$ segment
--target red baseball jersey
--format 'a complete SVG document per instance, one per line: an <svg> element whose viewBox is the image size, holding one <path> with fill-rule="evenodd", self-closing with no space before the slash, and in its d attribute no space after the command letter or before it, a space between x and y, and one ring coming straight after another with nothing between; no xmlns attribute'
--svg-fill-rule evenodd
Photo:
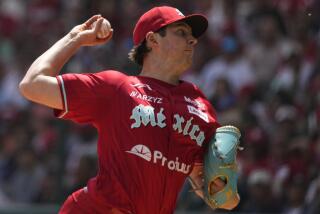
<svg viewBox="0 0 320 214"><path fill-rule="evenodd" d="M91 123L97 128L99 136L98 143L98 154L99 170L97 176L88 182L88 193L94 200L108 206L125 210L129 213L142 214L173 214L178 194L186 178L192 170L194 165L202 163L204 149L218 126L213 108L200 91L195 85L182 81L176 86L153 78L141 76L128 76L119 72L110 70L92 74L65 74L57 77L63 98L64 110L55 112L58 117L71 120L80 123Z"/></svg>

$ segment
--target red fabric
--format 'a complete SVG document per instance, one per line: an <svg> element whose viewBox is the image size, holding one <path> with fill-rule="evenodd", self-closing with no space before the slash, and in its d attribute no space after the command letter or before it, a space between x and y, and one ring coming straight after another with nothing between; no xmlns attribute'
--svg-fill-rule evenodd
<svg viewBox="0 0 320 214"><path fill-rule="evenodd" d="M157 7L153 8L142 15L136 24L133 34L133 40L135 45L142 43L145 38L147 33L151 31L155 32L160 29L160 28L177 21L183 21L187 23L191 26L194 37L199 37L204 33L208 26L208 22L205 16L199 14L195 14L184 16L178 9L171 7L165 6Z"/></svg>
<svg viewBox="0 0 320 214"><path fill-rule="evenodd" d="M62 76L63 80L59 82L61 89L63 84L66 94L66 102L64 106L68 108L68 112L60 111L55 112L57 116L64 114L63 118L72 120L81 123L92 123L97 129L99 134L98 149L99 172L96 178L90 180L88 184L88 191L92 198L101 204L141 214L173 213L178 194L186 178L191 171L194 163L201 163L205 146L210 139L218 125L214 111L201 92L193 84L182 82L176 86L148 77L130 77L115 71L107 71L94 74L66 74ZM177 125L177 118L181 118L181 124Z"/></svg>
<svg viewBox="0 0 320 214"><path fill-rule="evenodd" d="M81 189L69 196L62 206L59 212L59 214L68 214L75 213L82 214L86 214L89 212L80 207L80 203L82 203L85 201L86 197L83 197L79 198L82 192L83 194L83 189ZM89 204L91 203L86 203Z"/></svg>
<svg viewBox="0 0 320 214"><path fill-rule="evenodd" d="M114 209L110 207L102 206L97 206L95 202L91 199L89 195L84 189L81 189L71 194L66 200L59 211L59 214L90 214L94 213L97 214L101 213L106 214L130 214L130 212L128 211L121 211L117 209Z"/></svg>

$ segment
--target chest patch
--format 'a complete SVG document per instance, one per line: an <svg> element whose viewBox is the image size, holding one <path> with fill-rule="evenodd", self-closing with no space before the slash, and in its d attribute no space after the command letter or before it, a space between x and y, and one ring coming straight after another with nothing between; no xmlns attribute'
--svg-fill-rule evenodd
<svg viewBox="0 0 320 214"><path fill-rule="evenodd" d="M189 113L196 115L208 123L209 122L208 115L200 110L194 107L194 106L189 105L187 106Z"/></svg>

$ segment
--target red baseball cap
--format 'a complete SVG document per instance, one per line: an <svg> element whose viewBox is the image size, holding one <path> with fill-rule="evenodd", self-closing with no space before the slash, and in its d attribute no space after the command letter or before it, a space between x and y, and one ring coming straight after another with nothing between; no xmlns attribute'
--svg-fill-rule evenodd
<svg viewBox="0 0 320 214"><path fill-rule="evenodd" d="M185 16L176 8L171 7L167 6L163 6L159 7L155 7L143 14L137 22L133 32L133 41L135 46L143 42L145 38L147 33L151 31L155 32L161 28L172 23L179 21L185 22L187 24L192 28L192 32L193 36L197 38L203 34L206 30L208 26L208 22L207 18L203 15L199 14L193 14Z"/></svg>

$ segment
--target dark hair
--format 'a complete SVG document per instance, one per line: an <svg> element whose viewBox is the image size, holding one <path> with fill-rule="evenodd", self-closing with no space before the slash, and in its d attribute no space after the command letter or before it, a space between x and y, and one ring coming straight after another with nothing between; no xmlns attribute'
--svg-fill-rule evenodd
<svg viewBox="0 0 320 214"><path fill-rule="evenodd" d="M136 63L141 66L143 65L143 60L147 53L151 51L151 48L147 47L146 40L145 38L144 41L140 44L136 46L133 47L130 51L128 55L128 58L132 61ZM166 34L166 26L161 28L157 31L154 33L158 33L161 37L164 37Z"/></svg>

